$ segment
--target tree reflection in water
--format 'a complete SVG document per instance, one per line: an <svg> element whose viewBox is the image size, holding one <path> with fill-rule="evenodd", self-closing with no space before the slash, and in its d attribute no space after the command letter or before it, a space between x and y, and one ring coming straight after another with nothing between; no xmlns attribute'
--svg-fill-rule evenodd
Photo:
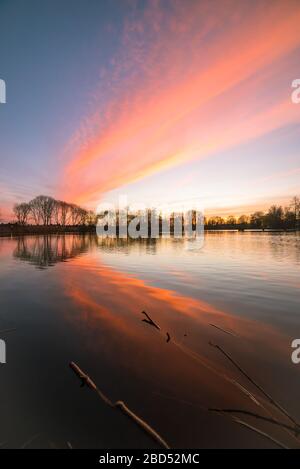
<svg viewBox="0 0 300 469"><path fill-rule="evenodd" d="M55 264L73 259L89 251L94 248L100 248L105 251L111 251L116 252L121 251L127 255L134 248L139 248L144 249L145 253L152 254L156 252L158 239L138 239L134 240L129 238L125 239L117 238L102 238L92 234L83 234L85 235L72 234L68 235L25 236L17 238L17 245L14 251L14 257L23 261L26 261L40 269L45 269L55 265Z"/></svg>
<svg viewBox="0 0 300 469"><path fill-rule="evenodd" d="M65 262L78 256L88 250L91 245L92 240L92 236L86 235L82 236L70 235L58 235L56 236L50 235L45 236L23 237L18 238L17 246L14 252L14 257L23 261L26 261L34 265L40 269L45 269L52 266L60 262Z"/></svg>

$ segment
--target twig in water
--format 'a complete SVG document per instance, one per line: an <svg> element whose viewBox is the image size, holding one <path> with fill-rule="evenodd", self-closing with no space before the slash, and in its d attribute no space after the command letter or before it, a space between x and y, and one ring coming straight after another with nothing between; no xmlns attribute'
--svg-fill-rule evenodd
<svg viewBox="0 0 300 469"><path fill-rule="evenodd" d="M144 319L141 321L145 322L154 327L158 330L160 331L160 327L155 323L145 311L143 311L142 314L144 314L147 318L148 319Z"/></svg>
<svg viewBox="0 0 300 469"><path fill-rule="evenodd" d="M100 390L88 375L82 371L76 363L72 362L70 364L71 368L79 378L83 385L87 385L90 389L94 390L105 403L106 404L113 408L119 409L132 420L150 436L154 440L163 448L170 449L169 445L165 441L150 425L143 420L127 407L123 401L118 401L114 403L104 394Z"/></svg>
<svg viewBox="0 0 300 469"><path fill-rule="evenodd" d="M300 431L300 428L290 426L273 418L262 416L253 412L245 410L235 409L219 409L211 408L207 410L211 411L209 412L236 414L241 414L256 418L283 428L288 430L294 432L297 437Z"/></svg>
<svg viewBox="0 0 300 469"><path fill-rule="evenodd" d="M257 428L243 421L238 418L231 415L229 415L229 418L236 423L247 428L256 433L260 435L274 443L276 445L283 449L289 449L289 448L268 434Z"/></svg>
<svg viewBox="0 0 300 469"><path fill-rule="evenodd" d="M70 364L71 369L75 372L81 381L81 386L82 388L85 384L93 390L97 391L97 387L95 383L91 380L89 376L82 371L77 365L76 363L72 362Z"/></svg>
<svg viewBox="0 0 300 469"><path fill-rule="evenodd" d="M215 328L222 332L224 332L224 333L234 337L238 337L235 334L220 327L214 324L209 324L210 326Z"/></svg>
<svg viewBox="0 0 300 469"><path fill-rule="evenodd" d="M267 398L271 404L275 407L289 419L295 426L299 427L299 425L297 421L278 403L253 379L244 371L241 367L223 348L218 345L214 344L211 342L208 343L213 347L217 349L242 373L243 377L244 376Z"/></svg>
<svg viewBox="0 0 300 469"><path fill-rule="evenodd" d="M182 344L172 340L173 344L186 355L200 363L208 369L222 377L228 381L232 384L239 388L239 390L247 395L256 405L261 406L261 405L258 401L253 394L237 381L223 373L222 374L215 369L200 357L198 354L187 348ZM152 326L153 322L149 315L144 312L150 320ZM161 334L162 332L157 324L156 326ZM148 323L148 320L142 320L147 323ZM188 334L184 334L185 338Z"/></svg>
<svg viewBox="0 0 300 469"><path fill-rule="evenodd" d="M252 400L255 404L264 409L273 417L269 419L267 418L261 417L262 419L278 425L289 432L292 432L292 435L297 438L299 433L298 431L299 425L288 413L285 409L284 409L260 386L219 346L209 342L210 345L216 348L243 374L267 399L278 410L291 420L295 427L291 427L276 420L273 416L258 400L251 392L240 383L226 374L218 372L214 368L210 366L199 357L198 354L194 353L190 350L187 350L183 345L173 341L173 344L179 348L184 352L201 363L212 371L218 374L236 386ZM246 427L270 440L277 445L283 448L287 448L271 436L239 419L236 416L229 415L228 411L227 416L228 416L237 423ZM161 332L160 327L153 322L149 315L144 312L148 319L143 321L152 325ZM231 335L233 334L218 327L210 323L211 326ZM218 411L226 415L226 412ZM258 414L252 414L260 418ZM186 334L184 334L185 338Z"/></svg>

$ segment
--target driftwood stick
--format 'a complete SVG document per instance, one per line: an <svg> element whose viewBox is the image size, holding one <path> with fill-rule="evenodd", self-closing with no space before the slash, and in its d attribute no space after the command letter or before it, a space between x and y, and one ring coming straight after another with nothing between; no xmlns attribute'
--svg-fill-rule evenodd
<svg viewBox="0 0 300 469"><path fill-rule="evenodd" d="M183 345L173 340L171 342L185 354L205 366L213 372L224 378L235 386L239 388L239 390L245 394L257 405L261 407L260 403L252 393L241 384L227 375L223 373L218 373L215 369L204 362L198 354L187 348ZM144 319L143 321L151 325L155 324L156 330L157 328L161 334L161 330L158 325L154 323L149 315L143 311L142 313L146 315L148 320ZM171 338L167 332L167 343Z"/></svg>
<svg viewBox="0 0 300 469"><path fill-rule="evenodd" d="M260 391L274 407L282 413L293 423L293 427L278 421L258 400L251 392L240 383L223 373L218 374L236 386L252 400L255 404L264 409L271 415L271 418L263 417L258 414L245 411L237 411L237 413L243 413L246 415L255 417L282 427L286 431L291 432L293 436L297 438L299 435L300 426L287 411L280 406L266 391L243 370L239 364L234 361L232 357L225 352L221 347L209 341L210 345L218 349L241 373L244 376ZM210 411L214 411L227 416L237 423L246 427L270 440L281 448L287 448L271 436L230 414L234 411L230 409L223 411L220 409L207 409ZM186 350L183 346L175 341L173 341L174 345L181 349L181 351L187 354L201 363L216 373L216 370L204 363L198 355L190 350ZM143 311L147 318L143 320L145 322L153 326L161 332L160 328L151 318L148 314ZM214 327L227 334L237 337L236 335L213 324L209 325ZM167 343L169 340L169 335L167 332Z"/></svg>
<svg viewBox="0 0 300 469"><path fill-rule="evenodd" d="M71 361L70 366L71 368L79 378L82 382L82 385L86 385L89 387L93 390L97 391L97 387L95 383L91 380L91 378L80 369L76 363L72 362Z"/></svg>
<svg viewBox="0 0 300 469"><path fill-rule="evenodd" d="M77 364L71 361L70 367L80 379L83 385L87 385L91 389L96 392L101 399L109 406L119 410L126 415L133 421L143 430L155 441L162 447L166 449L170 449L169 445L165 441L151 426L129 409L123 401L118 401L114 403L99 389L91 378L87 374L83 372Z"/></svg>
<svg viewBox="0 0 300 469"><path fill-rule="evenodd" d="M231 383L235 386L239 388L239 390L249 397L257 406L264 408L264 407L258 400L253 393L252 393L240 383L226 374L218 372L212 367L205 363L198 354L187 348L183 345L173 340L173 344L177 347L184 353L195 360L199 362L206 367ZM210 345L219 349L222 353L226 354L227 358L235 364L242 373L249 379L247 374L225 353L219 346L209 342ZM155 325L156 329L158 329L160 333L161 331L159 326L153 322L151 318L148 314L143 311L142 313L146 315L148 319L144 319L143 321L151 325ZM298 425L296 422L292 421L294 425ZM212 324L209 325L219 328ZM168 334L167 336L167 343L168 341ZM270 398L268 395L268 401Z"/></svg>
<svg viewBox="0 0 300 469"><path fill-rule="evenodd" d="M231 416L230 416L233 421L246 428L247 428L255 433L260 435L269 440L279 447L283 449L290 449L270 435L255 427L243 421L238 418Z"/></svg>
<svg viewBox="0 0 300 469"><path fill-rule="evenodd" d="M275 407L291 421L295 426L299 427L299 425L297 421L278 403L273 399L271 395L266 392L259 384L244 371L241 367L223 348L218 345L214 344L211 342L208 343L213 347L217 349L236 367L240 373L244 376L263 394L274 407Z"/></svg>
<svg viewBox="0 0 300 469"><path fill-rule="evenodd" d="M113 406L119 409L126 415L130 418L141 428L149 435L162 447L166 449L170 449L169 445L164 440L151 426L129 409L123 401L117 401Z"/></svg>
<svg viewBox="0 0 300 469"><path fill-rule="evenodd" d="M209 324L210 326L215 328L220 331L223 332L228 335L235 337L238 337L235 334L220 327L214 324Z"/></svg>
<svg viewBox="0 0 300 469"><path fill-rule="evenodd" d="M161 330L158 324L155 323L148 314L144 311L142 311L142 315L143 314L145 315L147 319L143 319L143 322L145 322L154 327L158 330L160 331Z"/></svg>
<svg viewBox="0 0 300 469"><path fill-rule="evenodd" d="M296 436L300 433L300 428L291 426L284 423L274 418L273 418L262 416L253 412L245 410L237 409L219 409L211 408L207 410L211 411L209 412L236 414L241 414L256 418L283 428L290 431L294 432Z"/></svg>
<svg viewBox="0 0 300 469"><path fill-rule="evenodd" d="M152 320L152 318L144 311L141 313L144 314L147 318L148 319L143 319L142 321L154 327L160 332L162 332L160 326ZM169 343L171 339L169 332L166 332L166 342Z"/></svg>

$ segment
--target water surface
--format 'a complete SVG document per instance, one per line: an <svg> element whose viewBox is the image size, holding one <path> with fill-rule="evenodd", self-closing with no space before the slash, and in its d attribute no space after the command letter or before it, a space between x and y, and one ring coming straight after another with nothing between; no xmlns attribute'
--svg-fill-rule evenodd
<svg viewBox="0 0 300 469"><path fill-rule="evenodd" d="M219 345L232 357L292 415L300 421L299 379L300 367L291 363L291 341L300 337L300 307L299 294L300 238L298 234L214 232L206 234L203 248L188 240L163 239L146 241L102 240L93 235L37 236L0 240L0 331L14 330L0 333L7 346L7 364L0 366L1 379L0 402L1 412L0 443L5 447L40 447L65 448L70 443L74 448L155 447L155 443L124 416L108 407L89 389L80 387L80 383L67 365L73 360L94 379L100 389L114 401L120 399L156 429L172 447L274 447L271 441L232 421L229 416L217 414L209 409L239 409L283 419L221 352L208 343ZM289 446L297 446L297 440L280 429L249 416L239 415L241 420L262 430ZM160 327L160 332L142 321L145 310ZM260 407L233 380L259 398ZM167 332L172 339L167 343Z"/></svg>

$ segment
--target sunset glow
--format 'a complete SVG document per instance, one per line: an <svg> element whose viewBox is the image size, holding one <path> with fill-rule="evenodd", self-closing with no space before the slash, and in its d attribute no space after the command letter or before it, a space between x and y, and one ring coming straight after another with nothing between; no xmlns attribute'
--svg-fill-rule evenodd
<svg viewBox="0 0 300 469"><path fill-rule="evenodd" d="M107 10L98 25L92 21L90 31L86 29L86 42L77 37L73 50L67 49L68 62L64 62L59 48L55 49L56 63L60 63L60 78L50 73L42 84L52 92L53 101L47 103L48 131L44 130L39 117L44 101L39 88L26 110L26 119L31 116L31 134L22 135L12 144L11 133L5 134L5 120L11 121L9 106L18 108L21 122L24 118L24 102L19 104L11 96L2 112L4 119L3 152L11 158L5 162L0 182L3 195L2 211L8 214L13 203L42 192L95 209L100 200L115 200L118 194L128 194L133 202L170 203L177 199L201 198L209 213L234 214L268 206L271 202L284 203L299 190L299 148L298 141L300 110L291 100L292 82L299 75L300 25L299 1L222 1L127 1L114 10ZM20 163L22 177L12 172L12 164ZM43 50L43 45L34 44L33 34L28 38L33 48ZM67 31L60 30L56 41L62 41ZM50 70L51 63L41 58L41 65Z"/></svg>
<svg viewBox="0 0 300 469"><path fill-rule="evenodd" d="M152 2L138 19L135 14L125 25L122 47L128 52L115 58L111 80L115 83L108 100L103 108L95 106L95 112L87 116L79 128L77 136L68 153L70 157L65 167L64 196L83 204L95 202L107 192L128 185L132 188L135 198L139 198L139 190L134 191L134 183L172 168L178 167L176 177L179 181L183 166L197 161L200 178L211 184L213 175L201 169L201 159L217 157L222 165L221 155L232 148L240 149L240 158L245 161L237 163L247 170L247 160L243 156L243 145L251 145L266 136L270 142L277 131L299 123L300 115L299 109L291 103L289 81L283 82L286 70L295 68L295 52L300 45L300 9L293 9L288 1L269 4L268 13L262 16L260 7L250 8L244 3L224 2L218 10L218 19L210 2L190 2L190 8L183 11L180 2L173 4L172 13L165 11L159 2ZM207 187L197 188L197 179L194 183L195 196L203 197L202 192ZM171 186L167 199L172 199L177 191ZM269 160L272 173L272 154L258 156ZM246 193L240 195L248 198L248 204L255 195ZM128 62L135 65L134 73L128 69ZM214 197L222 199L222 191L218 190ZM97 94L101 95L101 81ZM228 11L232 13L228 19Z"/></svg>
<svg viewBox="0 0 300 469"><path fill-rule="evenodd" d="M0 0L0 343L1 403L0 449L75 449L51 454L85 461L133 467L137 464L200 464L202 449L299 449L300 288L300 0Z"/></svg>

